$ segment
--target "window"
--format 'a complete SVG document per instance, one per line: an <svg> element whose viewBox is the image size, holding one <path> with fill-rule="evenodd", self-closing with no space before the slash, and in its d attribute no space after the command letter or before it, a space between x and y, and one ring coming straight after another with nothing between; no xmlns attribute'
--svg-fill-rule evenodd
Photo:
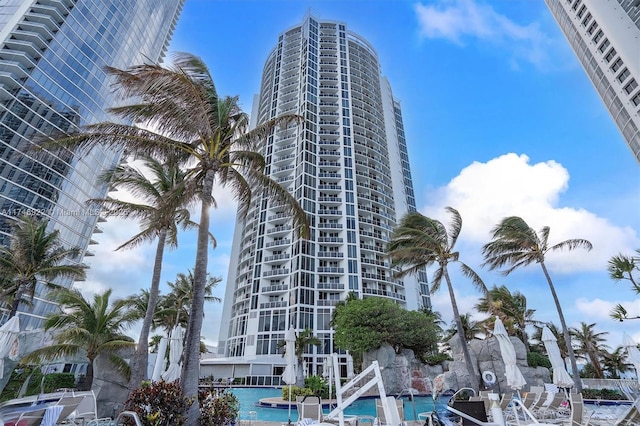
<svg viewBox="0 0 640 426"><path fill-rule="evenodd" d="M612 72L616 72L622 67L623 63L622 59L620 58L618 58L613 64L610 68L614 71Z"/></svg>
<svg viewBox="0 0 640 426"><path fill-rule="evenodd" d="M605 59L607 63L611 62L611 60L615 57L617 53L615 49L613 48L606 54Z"/></svg>
<svg viewBox="0 0 640 426"><path fill-rule="evenodd" d="M589 27L587 31L589 35L592 35L595 30L597 29L598 25L596 21L594 21Z"/></svg>
<svg viewBox="0 0 640 426"><path fill-rule="evenodd" d="M629 70L625 67L623 71L618 75L617 80L621 83L622 83L628 78L630 74Z"/></svg>
<svg viewBox="0 0 640 426"><path fill-rule="evenodd" d="M638 84L635 79L633 79L624 87L624 91L629 95L638 87Z"/></svg>
<svg viewBox="0 0 640 426"><path fill-rule="evenodd" d="M605 39L599 47L598 50L602 53L607 49L610 44L609 40L606 37Z"/></svg>
<svg viewBox="0 0 640 426"><path fill-rule="evenodd" d="M602 38L604 34L602 30L598 30L596 34L593 39L593 42L597 45Z"/></svg>
<svg viewBox="0 0 640 426"><path fill-rule="evenodd" d="M635 106L640 106L640 93L636 94L632 99L632 101Z"/></svg>
<svg viewBox="0 0 640 426"><path fill-rule="evenodd" d="M592 17L591 13L587 13L587 14L583 20L582 21L582 25L586 27L590 21Z"/></svg>
<svg viewBox="0 0 640 426"><path fill-rule="evenodd" d="M577 14L578 18L582 18L586 10L586 6L583 5L580 9ZM578 5L574 5L574 9L575 11L575 7Z"/></svg>

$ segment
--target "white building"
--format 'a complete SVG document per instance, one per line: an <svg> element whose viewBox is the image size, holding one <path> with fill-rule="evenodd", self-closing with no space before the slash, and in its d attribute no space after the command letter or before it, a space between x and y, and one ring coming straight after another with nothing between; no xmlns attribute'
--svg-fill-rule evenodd
<svg viewBox="0 0 640 426"><path fill-rule="evenodd" d="M549 8L576 54L619 129L623 135L637 160L640 161L640 6L640 0L545 0Z"/></svg>
<svg viewBox="0 0 640 426"><path fill-rule="evenodd" d="M335 305L353 291L358 297L382 297L390 299L408 309L430 306L426 274L395 279L383 250L399 218L407 212L416 210L400 104L393 96L389 82L381 74L377 53L367 41L347 29L345 23L316 19L308 15L302 24L291 28L281 34L264 67L260 94L255 98L252 117L256 125L284 113L297 113L305 117L305 124L275 131L264 143L267 173L292 193L310 217L311 234L310 240L299 240L293 232L289 215L270 199L256 197L245 219L236 224L221 325L219 349L222 356L251 364L285 363L277 346L290 324L299 332L309 328L323 343L304 355L308 374L319 374L324 355L334 352L333 331L329 324ZM277 385L278 369L272 372Z"/></svg>

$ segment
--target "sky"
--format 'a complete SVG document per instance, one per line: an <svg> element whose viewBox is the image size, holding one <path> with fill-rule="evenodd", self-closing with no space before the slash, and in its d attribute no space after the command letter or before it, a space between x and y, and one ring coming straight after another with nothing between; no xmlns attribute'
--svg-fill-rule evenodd
<svg viewBox="0 0 640 426"><path fill-rule="evenodd" d="M640 320L617 322L608 317L612 307L621 302L632 315L640 315L640 301L626 282L613 282L607 275L607 260L619 253L630 255L640 246L640 168L543 1L421 0L324 0L187 0L167 51L194 53L208 64L220 95L239 95L242 107L250 113L253 95L259 91L263 64L283 31L302 22L308 12L318 18L346 22L347 28L368 40L378 52L382 72L390 81L395 97L401 101L418 211L448 223L445 206L455 207L464 219L458 246L461 260L475 269L488 286L501 285L524 294L537 320L560 324L551 293L539 265L531 265L506 277L482 267L481 246L490 240L490 230L505 216L519 215L534 229L550 226L550 244L573 238L585 238L593 244L593 250L549 254L546 262L569 326L596 323L595 331L604 333L612 349L621 344L624 331L640 343ZM86 259L91 268L82 287L87 294L113 288L115 296L126 297L150 286L155 245L114 253L114 249L139 230L137 224L111 218L94 237L100 244L91 248L97 256ZM212 212L211 230L219 245L209 254L209 272L223 279L213 294L223 299L235 216L235 202L224 189L216 188L218 208ZM165 254L161 291L167 292L166 282L192 267L195 254L195 232L181 235L178 249ZM452 277L461 313L472 313L480 295L466 279L453 271ZM217 343L222 303L207 304L203 336L208 344ZM452 318L450 301L444 287L432 297L433 306L448 323Z"/></svg>

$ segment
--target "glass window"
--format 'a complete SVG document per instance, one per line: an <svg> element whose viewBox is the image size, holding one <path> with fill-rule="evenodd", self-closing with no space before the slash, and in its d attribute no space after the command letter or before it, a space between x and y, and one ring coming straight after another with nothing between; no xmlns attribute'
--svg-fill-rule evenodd
<svg viewBox="0 0 640 426"><path fill-rule="evenodd" d="M638 86L638 84L635 79L632 79L624 88L624 89L627 94L631 94Z"/></svg>
<svg viewBox="0 0 640 426"><path fill-rule="evenodd" d="M611 69L615 72L622 67L623 63L622 59L620 58L618 58L613 64L611 67Z"/></svg>
<svg viewBox="0 0 640 426"><path fill-rule="evenodd" d="M617 53L615 49L616 48L612 48L605 56L606 63L607 62L611 62L611 60L615 57Z"/></svg>
<svg viewBox="0 0 640 426"><path fill-rule="evenodd" d="M624 82L629 76L630 74L629 70L625 67L623 71L619 74L617 78L620 83Z"/></svg>
<svg viewBox="0 0 640 426"><path fill-rule="evenodd" d="M602 53L607 49L610 44L609 40L606 37L600 46L599 46L598 50Z"/></svg>

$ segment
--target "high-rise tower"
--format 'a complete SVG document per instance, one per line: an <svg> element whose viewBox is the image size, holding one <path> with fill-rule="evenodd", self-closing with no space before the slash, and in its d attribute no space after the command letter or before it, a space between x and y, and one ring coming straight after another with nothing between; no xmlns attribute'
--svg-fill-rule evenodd
<svg viewBox="0 0 640 426"><path fill-rule="evenodd" d="M185 0L5 0L0 2L0 243L7 244L12 222L22 214L35 214L48 220L48 231L59 230L64 245L80 247L86 256L92 233L97 231L98 213L85 203L90 199L106 196L106 186L98 183L98 174L117 163L121 153L98 148L87 152L65 152L47 155L35 154L32 148L34 139L55 131L69 131L79 126L114 119L106 114L106 108L117 105L109 80L103 69L106 65L122 68L162 58L183 4ZM43 317L55 307L45 299L46 291L40 283L36 290L33 307L21 305L21 324L27 328L38 327ZM72 282L59 282L66 287L72 286ZM83 257L69 261L81 262Z"/></svg>
<svg viewBox="0 0 640 426"><path fill-rule="evenodd" d="M635 158L640 162L640 0L545 0L549 8L569 42L630 148Z"/></svg>
<svg viewBox="0 0 640 426"><path fill-rule="evenodd" d="M323 344L305 355L305 363L314 374L324 355L334 352L332 329L329 324L335 305L352 292L358 297L385 297L411 310L430 305L425 274L396 279L383 250L397 222L404 213L416 210L400 103L393 96L390 85L381 74L377 53L367 41L347 29L344 23L307 17L303 23L281 34L264 67L260 94L255 98L252 119L258 124L282 114L296 113L306 118L303 125L294 125L275 131L265 142L266 173L290 191L308 214L311 230L309 240L299 240L293 232L289 216L281 206L266 198L256 197L246 218L236 224L232 254L223 309L219 351L228 357L262 360L281 358L277 344L284 339L285 330L292 324L298 332L309 328Z"/></svg>

